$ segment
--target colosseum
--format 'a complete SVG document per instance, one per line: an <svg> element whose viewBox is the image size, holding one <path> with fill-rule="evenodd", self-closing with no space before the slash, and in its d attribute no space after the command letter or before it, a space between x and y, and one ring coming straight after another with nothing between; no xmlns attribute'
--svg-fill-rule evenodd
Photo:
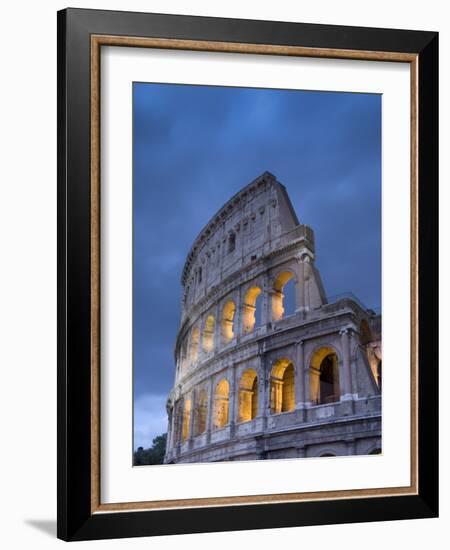
<svg viewBox="0 0 450 550"><path fill-rule="evenodd" d="M176 371L174 385L167 402L168 424L166 463L203 462L369 454L381 453L381 316L366 308L351 294L334 299L327 298L315 260L314 232L310 227L299 223L285 187L272 174L265 172L229 200L211 219L197 237L188 254L182 273L183 294L180 325L175 344ZM287 304L287 287L294 289L292 303Z"/></svg>

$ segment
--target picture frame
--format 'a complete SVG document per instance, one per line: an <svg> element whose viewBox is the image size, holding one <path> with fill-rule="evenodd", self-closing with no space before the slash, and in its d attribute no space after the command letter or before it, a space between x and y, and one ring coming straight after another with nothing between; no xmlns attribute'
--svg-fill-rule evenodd
<svg viewBox="0 0 450 550"><path fill-rule="evenodd" d="M438 293L437 287L438 237L438 34L433 32L352 27L77 9L58 11L58 537L64 540L82 540L252 529L435 517L438 513ZM229 53L236 55L265 55L320 59L344 59L408 64L410 68L410 120L411 184L410 189L411 317L411 465L409 486L368 489L223 497L117 503L113 505L101 502L100 328L101 294L100 236L101 196L100 101L100 51L106 46Z"/></svg>

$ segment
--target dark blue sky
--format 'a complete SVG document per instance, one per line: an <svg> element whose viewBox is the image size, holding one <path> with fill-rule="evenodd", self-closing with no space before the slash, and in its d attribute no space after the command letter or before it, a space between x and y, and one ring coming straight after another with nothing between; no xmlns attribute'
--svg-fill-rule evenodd
<svg viewBox="0 0 450 550"><path fill-rule="evenodd" d="M135 83L133 87L134 235L133 281L134 285L133 316L135 405L135 445L151 446L151 438L165 430L163 413L158 413L172 384L174 375L173 348L180 315L181 286L180 277L185 257L199 231L225 202L249 182L266 170L272 172L286 187L300 221L313 227L316 239L316 264L320 271L327 296L350 291L369 307L379 308L381 304L381 95Z"/></svg>

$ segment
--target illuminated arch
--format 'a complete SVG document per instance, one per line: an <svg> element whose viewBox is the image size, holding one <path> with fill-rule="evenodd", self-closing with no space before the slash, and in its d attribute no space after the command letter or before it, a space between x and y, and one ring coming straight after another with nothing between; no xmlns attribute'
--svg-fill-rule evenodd
<svg viewBox="0 0 450 550"><path fill-rule="evenodd" d="M293 363L288 359L279 359L274 364L271 372L270 395L270 406L271 414L275 414L292 411L295 407L295 372Z"/></svg>
<svg viewBox="0 0 450 550"><path fill-rule="evenodd" d="M335 349L329 346L323 346L314 352L311 359L309 371L310 379L310 398L312 403L319 404L324 404L339 401L340 397L339 371L338 358Z"/></svg>
<svg viewBox="0 0 450 550"><path fill-rule="evenodd" d="M272 298L272 320L277 321L283 318L285 314L285 305L284 301L285 295L283 291L288 283L293 283L294 299L294 305L295 303L295 283L296 283L294 275L291 271L283 271L278 274L273 285ZM288 314L295 312L295 306L293 307L294 311L289 311Z"/></svg>
<svg viewBox="0 0 450 550"><path fill-rule="evenodd" d="M208 353L214 350L214 338L215 320L213 315L208 315L207 319L206 319L202 337L202 347L204 351Z"/></svg>
<svg viewBox="0 0 450 550"><path fill-rule="evenodd" d="M217 429L225 427L228 423L229 415L229 384L226 379L222 379L217 385L215 389L214 400L213 428Z"/></svg>
<svg viewBox="0 0 450 550"><path fill-rule="evenodd" d="M255 419L258 413L258 380L256 371L252 369L248 369L242 374L239 385L239 405L238 422L245 422Z"/></svg>
<svg viewBox="0 0 450 550"><path fill-rule="evenodd" d="M184 402L183 412L182 419L182 428L181 439L183 442L187 440L189 436L190 421L191 409L191 400L189 399L185 399Z"/></svg>
<svg viewBox="0 0 450 550"><path fill-rule="evenodd" d="M234 320L236 307L234 301L230 300L225 303L222 312L221 328L222 340L223 343L228 343L233 339L234 335Z"/></svg>
<svg viewBox="0 0 450 550"><path fill-rule="evenodd" d="M256 320L257 300L260 299L261 292L261 288L254 286L247 290L242 308L242 331L244 335L252 333L254 331Z"/></svg>
<svg viewBox="0 0 450 550"><path fill-rule="evenodd" d="M199 394L196 404L195 411L195 435L203 434L206 430L206 426L208 407L208 396L206 390L202 389Z"/></svg>

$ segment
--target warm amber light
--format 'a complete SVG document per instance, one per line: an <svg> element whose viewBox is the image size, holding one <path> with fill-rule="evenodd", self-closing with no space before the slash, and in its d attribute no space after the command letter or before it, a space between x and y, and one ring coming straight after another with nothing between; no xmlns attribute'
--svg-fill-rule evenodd
<svg viewBox="0 0 450 550"><path fill-rule="evenodd" d="M246 293L242 310L242 326L243 334L248 334L253 332L255 325L255 321L256 301L261 293L261 289L258 287L251 287Z"/></svg>
<svg viewBox="0 0 450 550"><path fill-rule="evenodd" d="M217 385L216 387L214 399L214 414L213 427L216 429L224 427L228 424L229 410L229 384L226 379L222 379Z"/></svg>
<svg viewBox="0 0 450 550"><path fill-rule="evenodd" d="M182 427L182 441L186 441L188 439L189 435L190 413L191 415L191 402L190 400L186 400L184 406L183 416Z"/></svg>
<svg viewBox="0 0 450 550"><path fill-rule="evenodd" d="M206 431L206 426L208 407L208 398L206 390L201 390L196 404L195 420L196 422L195 431L195 435L200 435Z"/></svg>
<svg viewBox="0 0 450 550"><path fill-rule="evenodd" d="M239 405L238 422L245 422L256 418L258 411L258 381L256 372L252 369L248 369L242 375L239 386Z"/></svg>
<svg viewBox="0 0 450 550"><path fill-rule="evenodd" d="M312 357L309 371L310 379L310 398L312 403L323 404L339 400L340 393L339 370L337 357L334 349L330 347L324 346L316 351Z"/></svg>
<svg viewBox="0 0 450 550"><path fill-rule="evenodd" d="M271 413L275 414L283 412L288 412L294 410L295 406L295 373L293 363L287 359L280 359L272 366L270 393L270 403Z"/></svg>
<svg viewBox="0 0 450 550"><path fill-rule="evenodd" d="M234 335L233 325L235 313L236 308L234 302L231 300L224 305L222 315L222 339L223 343L228 343L233 339Z"/></svg>
<svg viewBox="0 0 450 550"><path fill-rule="evenodd" d="M272 320L275 321L282 319L284 315L285 310L283 302L284 298L283 289L286 284L293 278L293 274L289 271L285 271L280 273L277 277L274 284L273 288L272 299Z"/></svg>

